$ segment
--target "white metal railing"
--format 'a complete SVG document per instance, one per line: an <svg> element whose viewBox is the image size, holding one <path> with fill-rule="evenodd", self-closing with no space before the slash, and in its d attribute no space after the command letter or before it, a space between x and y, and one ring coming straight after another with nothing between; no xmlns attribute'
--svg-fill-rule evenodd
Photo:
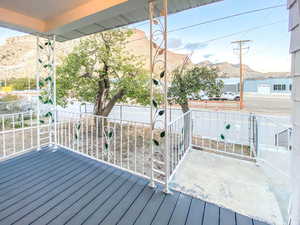
<svg viewBox="0 0 300 225"><path fill-rule="evenodd" d="M165 158L167 158L167 163L169 167L167 180L170 181L175 173L177 169L185 157L187 152L192 149L192 111L190 111L183 114L168 124L168 142L169 150L168 152L169 156Z"/></svg>
<svg viewBox="0 0 300 225"><path fill-rule="evenodd" d="M282 129L280 124L263 123L267 126L262 129L258 129L258 124L261 124L261 120L264 116L247 113L228 111L215 111L211 110L193 109L192 114L193 129L192 138L192 144L194 148L240 158L253 160L256 158L258 149L258 139L260 139L260 145L271 141L270 148L279 148L282 144L286 146L290 139L291 134L287 135L289 125ZM149 118L150 108L142 106L122 105L116 105L109 116L109 118L122 120L126 118L127 120L145 123L149 123ZM93 104L87 103L83 105L79 103L74 103L70 108L78 112L80 111L92 114L93 110ZM169 121L176 119L182 115L182 111L177 108L170 108L168 111ZM278 140L278 145L273 145L277 138ZM283 122L287 118L282 118Z"/></svg>
<svg viewBox="0 0 300 225"><path fill-rule="evenodd" d="M39 148L37 147L48 145L50 141L49 123L41 124L36 120L36 114L32 111L28 111L26 112L22 112L10 114L0 114L0 160L29 150ZM38 140L38 136L40 136L40 140Z"/></svg>
<svg viewBox="0 0 300 225"><path fill-rule="evenodd" d="M287 168L284 168L286 160L281 160L291 148L291 128L267 117L257 116L245 113L220 112L201 110L194 110L183 114L178 110L172 112L173 121L168 123L166 144L162 144L151 154L151 131L150 123L145 122L124 120L124 115L119 118L96 116L90 113L73 113L69 111L59 110L57 114L57 141L55 135L54 125L49 119L42 116L38 119L45 121L41 123L37 118L37 114L33 111L22 112L13 114L0 114L0 159L8 157L29 150L52 144L60 146L89 157L123 169L163 184L167 185L181 163L189 149L193 148L249 158L258 160L276 171L285 172ZM160 135L162 128L158 126L153 136Z"/></svg>
<svg viewBox="0 0 300 225"><path fill-rule="evenodd" d="M292 129L289 124L285 124L280 122L280 118L274 118L262 116L257 117L258 123L258 149L257 160L267 166L270 167L270 171L274 171L274 173L279 174L279 173L283 175L288 177L290 168L289 167L289 161L291 156L292 144ZM263 136L259 134L264 134Z"/></svg>
<svg viewBox="0 0 300 225"><path fill-rule="evenodd" d="M193 118L193 138L192 143L194 148L199 149L216 152L221 154L237 156L238 157L245 158L254 159L256 155L256 145L252 143L256 142L255 138L252 133L255 128L255 121L253 115L248 113L232 112L226 112L202 110L193 110L192 116Z"/></svg>
<svg viewBox="0 0 300 225"><path fill-rule="evenodd" d="M155 157L152 158L150 149L151 139L150 131L151 132L149 123L134 122L126 120L113 119L105 117L88 114L73 113L59 110L57 118L57 145L92 158L117 167L122 169L147 178L151 179L151 160L159 160ZM159 166L153 169L159 172L155 174L154 180L161 183L164 183L164 176L162 176L164 170L164 166L162 167Z"/></svg>

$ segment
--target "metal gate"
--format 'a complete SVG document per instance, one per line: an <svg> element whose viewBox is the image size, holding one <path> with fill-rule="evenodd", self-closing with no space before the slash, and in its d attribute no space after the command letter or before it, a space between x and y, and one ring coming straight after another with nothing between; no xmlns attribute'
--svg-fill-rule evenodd
<svg viewBox="0 0 300 225"><path fill-rule="evenodd" d="M202 110L192 110L193 126L193 131L192 140L193 148L206 151L210 151L224 155L229 155L240 158L253 160L256 156L258 142L257 141L257 120L254 114L235 112L226 112Z"/></svg>

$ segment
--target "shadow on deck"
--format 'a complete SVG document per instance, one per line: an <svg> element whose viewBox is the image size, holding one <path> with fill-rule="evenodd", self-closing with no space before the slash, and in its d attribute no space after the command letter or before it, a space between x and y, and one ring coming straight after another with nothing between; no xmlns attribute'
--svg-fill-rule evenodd
<svg viewBox="0 0 300 225"><path fill-rule="evenodd" d="M175 191L170 195L166 195L158 189L153 189L148 186L148 181L142 178L66 150L60 149L54 152L46 149L39 152L35 151L27 153L0 163L0 224L40 224L98 224L113 225L118 224L129 225L133 224L146 225L249 225L267 225L250 218L212 204Z"/></svg>

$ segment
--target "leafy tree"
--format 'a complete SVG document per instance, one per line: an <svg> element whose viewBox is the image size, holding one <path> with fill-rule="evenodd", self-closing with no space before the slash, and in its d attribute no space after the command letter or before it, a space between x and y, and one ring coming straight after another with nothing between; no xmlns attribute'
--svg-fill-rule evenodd
<svg viewBox="0 0 300 225"><path fill-rule="evenodd" d="M94 113L97 115L108 116L115 104L119 102L127 102L129 101L140 104L145 105L150 103L149 91L149 79L146 72L143 69L143 61L125 50L125 45L128 38L132 35L132 31L116 29L92 35L89 37L81 40L79 45L63 60L62 65L57 68L57 90L58 104L65 105L67 98L72 97L82 101L86 101L95 103Z"/></svg>
<svg viewBox="0 0 300 225"><path fill-rule="evenodd" d="M182 68L177 68L172 72L173 78L171 85L168 92L168 96L171 102L175 103L180 105L184 113L189 111L188 98L192 95L197 94L202 90L210 96L219 96L223 87L223 82L217 80L218 74L217 69L208 67L202 67L197 66L187 69L183 65Z"/></svg>

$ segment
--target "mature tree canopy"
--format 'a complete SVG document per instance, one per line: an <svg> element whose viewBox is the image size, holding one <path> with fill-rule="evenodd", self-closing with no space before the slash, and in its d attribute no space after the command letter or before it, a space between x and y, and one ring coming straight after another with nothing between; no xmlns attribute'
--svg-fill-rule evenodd
<svg viewBox="0 0 300 225"><path fill-rule="evenodd" d="M67 98L73 97L81 101L86 101L95 103L95 115L108 116L116 102L124 102L129 101L145 105L150 103L149 94L149 79L146 72L143 69L143 61L139 58L131 54L124 49L128 38L132 35L132 31L116 29L92 35L82 40L78 46L64 59L62 65L57 68L58 78L57 76L58 103L62 105L66 103Z"/></svg>
<svg viewBox="0 0 300 225"><path fill-rule="evenodd" d="M223 82L217 80L218 74L216 68L194 66L196 67L187 69L183 66L182 68L177 68L172 72L173 78L171 85L168 92L168 96L170 100L174 103L179 104L181 107L183 112L189 111L188 102L188 98L194 94L198 94L201 90L210 96L219 96L222 88L223 88Z"/></svg>

